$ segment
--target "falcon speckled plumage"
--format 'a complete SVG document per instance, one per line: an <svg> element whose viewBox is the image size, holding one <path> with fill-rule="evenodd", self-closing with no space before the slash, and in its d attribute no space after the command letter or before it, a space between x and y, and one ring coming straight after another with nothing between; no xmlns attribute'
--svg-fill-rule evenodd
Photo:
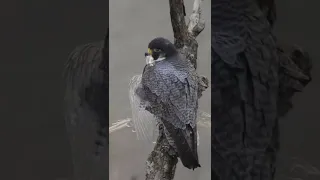
<svg viewBox="0 0 320 180"><path fill-rule="evenodd" d="M145 105L145 109L155 116L155 119L164 126L164 132L169 143L175 150L184 166L190 169L194 169L200 167L197 150L197 127L196 122L198 107L198 76L195 70L189 61L183 59L173 44L168 40L164 38L155 38L149 43L147 56L151 56L153 60L153 64L147 64L143 71L141 85L136 91L137 94Z"/></svg>

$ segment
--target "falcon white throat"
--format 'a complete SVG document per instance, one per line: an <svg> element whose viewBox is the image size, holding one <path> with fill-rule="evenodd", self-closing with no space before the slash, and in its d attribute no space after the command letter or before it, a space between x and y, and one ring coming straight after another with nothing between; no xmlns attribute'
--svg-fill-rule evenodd
<svg viewBox="0 0 320 180"><path fill-rule="evenodd" d="M155 64L155 62L161 61L165 59L165 57L159 57L159 58L155 60L151 55L147 55L146 58L146 64L152 66L156 65Z"/></svg>

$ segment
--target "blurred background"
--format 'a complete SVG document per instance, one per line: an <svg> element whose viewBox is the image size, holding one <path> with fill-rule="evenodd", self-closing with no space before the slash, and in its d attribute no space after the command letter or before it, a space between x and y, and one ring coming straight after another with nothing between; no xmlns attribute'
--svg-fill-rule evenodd
<svg viewBox="0 0 320 180"><path fill-rule="evenodd" d="M164 37L174 41L169 10L169 1L149 0L109 0L110 6L109 12L110 42L109 78L110 88L109 94L110 100L109 113L109 117L110 126L117 121L131 117L131 111L128 93L129 89L129 81L134 75L141 74L145 64L144 54L147 50L148 43L155 37ZM140 179L144 179L145 175L145 163L149 154L152 150L153 144L148 144L137 140L136 134L132 132L132 128L125 128L111 133L109 137L109 180L117 180L130 179L131 176L136 176ZM211 140L210 127L199 126L200 144L198 148L201 167L194 171L184 168L180 162L178 164L175 179L180 180L205 180L210 179L211 175L210 168L210 146ZM205 0L203 4L203 17L206 21L206 26L203 32L198 36L197 40L199 45L198 52L198 73L210 78L210 45L211 41L210 16L210 0ZM206 90L200 101L200 110L210 113L210 100L211 102L210 90ZM187 17L186 15L186 23L192 11L193 1L189 0L185 2Z"/></svg>

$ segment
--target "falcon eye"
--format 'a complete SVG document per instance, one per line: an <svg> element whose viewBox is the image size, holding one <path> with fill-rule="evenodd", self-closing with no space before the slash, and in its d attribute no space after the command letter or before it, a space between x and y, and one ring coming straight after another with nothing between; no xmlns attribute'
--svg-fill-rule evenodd
<svg viewBox="0 0 320 180"><path fill-rule="evenodd" d="M161 52L161 49L153 49L154 52Z"/></svg>

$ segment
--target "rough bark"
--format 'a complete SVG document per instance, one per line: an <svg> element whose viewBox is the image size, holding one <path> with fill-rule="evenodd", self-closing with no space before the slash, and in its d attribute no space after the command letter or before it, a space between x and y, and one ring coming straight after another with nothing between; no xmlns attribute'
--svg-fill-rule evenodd
<svg viewBox="0 0 320 180"><path fill-rule="evenodd" d="M179 50L186 58L188 60L197 68L197 54L198 44L196 38L203 30L205 26L204 20L201 17L201 4L203 0L194 0L193 11L190 16L188 25L186 24L185 19L185 9L183 0L169 0L170 8L170 14L171 20L174 36L174 44ZM146 180L171 180L174 178L176 167L178 160L177 156L169 144L163 132L163 127L159 125L159 136L156 143L154 149L149 156L146 162ZM201 92L205 90L208 86L208 79L202 75L199 82L200 87L199 91Z"/></svg>

